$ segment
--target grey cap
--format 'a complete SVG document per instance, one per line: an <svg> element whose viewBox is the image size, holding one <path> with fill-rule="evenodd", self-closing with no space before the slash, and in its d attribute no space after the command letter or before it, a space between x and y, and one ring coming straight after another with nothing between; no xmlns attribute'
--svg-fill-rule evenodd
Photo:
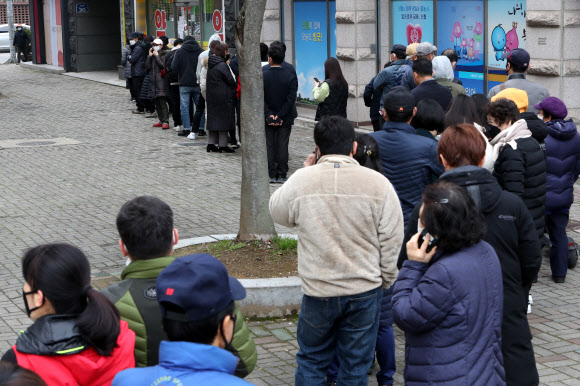
<svg viewBox="0 0 580 386"><path fill-rule="evenodd" d="M416 51L416 55L419 56L425 56L433 53L435 56L437 52L437 47L433 45L429 42L422 42L417 46Z"/></svg>

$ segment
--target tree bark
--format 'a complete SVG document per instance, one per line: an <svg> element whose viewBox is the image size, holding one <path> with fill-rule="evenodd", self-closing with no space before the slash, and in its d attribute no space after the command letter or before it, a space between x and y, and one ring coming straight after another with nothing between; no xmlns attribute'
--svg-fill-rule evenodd
<svg viewBox="0 0 580 386"><path fill-rule="evenodd" d="M268 178L264 109L263 80L259 46L265 8L267 0L246 0L239 14L236 26L236 46L239 57L240 78L241 86L241 116L242 172L240 226L238 236L239 240L268 240L276 235L274 224L269 209L270 188Z"/></svg>

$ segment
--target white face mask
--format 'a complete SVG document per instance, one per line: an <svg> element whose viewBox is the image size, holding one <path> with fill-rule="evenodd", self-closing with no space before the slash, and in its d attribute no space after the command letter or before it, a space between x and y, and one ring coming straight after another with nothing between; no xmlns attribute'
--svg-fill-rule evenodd
<svg viewBox="0 0 580 386"><path fill-rule="evenodd" d="M544 118L543 115L539 114L537 114L537 117L541 120L543 121Z"/></svg>
<svg viewBox="0 0 580 386"><path fill-rule="evenodd" d="M129 42L131 46L135 45L136 43L136 41L134 40L132 40Z"/></svg>
<svg viewBox="0 0 580 386"><path fill-rule="evenodd" d="M158 51L156 52L160 51L161 47L162 46L157 46L153 47L154 51Z"/></svg>
<svg viewBox="0 0 580 386"><path fill-rule="evenodd" d="M422 233L424 229L425 228L421 227L421 222L419 218L417 225L417 233Z"/></svg>
<svg viewBox="0 0 580 386"><path fill-rule="evenodd" d="M17 28L18 31L21 31L23 29L21 28Z"/></svg>

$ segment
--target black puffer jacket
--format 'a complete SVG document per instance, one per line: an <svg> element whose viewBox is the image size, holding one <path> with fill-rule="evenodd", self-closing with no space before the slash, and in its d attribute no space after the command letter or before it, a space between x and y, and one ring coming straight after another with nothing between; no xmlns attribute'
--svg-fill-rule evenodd
<svg viewBox="0 0 580 386"><path fill-rule="evenodd" d="M13 46L21 48L23 48L30 44L30 38L27 32L23 29L15 32L13 40Z"/></svg>
<svg viewBox="0 0 580 386"><path fill-rule="evenodd" d="M484 214L488 232L484 238L494 249L500 261L502 271L504 302L502 324L502 351L507 385L538 385L538 377L531 339L532 337L527 318L527 288L538 271L541 255L539 243L531 216L520 198L511 193L502 190L494 177L485 169L469 165L450 170L442 175L439 179L455 183L465 188ZM398 263L399 269L407 258L405 243L417 232L417 224L421 203L419 203L413 212L406 232Z"/></svg>
<svg viewBox="0 0 580 386"><path fill-rule="evenodd" d="M524 119L526 121L528 128L531 132L533 138L537 141L541 148L545 154L546 149L545 144L545 139L548 134L548 129L546 123L539 119L534 112L525 112L520 114L520 119Z"/></svg>
<svg viewBox="0 0 580 386"><path fill-rule="evenodd" d="M232 130L235 126L236 89L237 84L227 63L224 58L214 55L210 55L208 59L207 84L206 97L207 115L206 130Z"/></svg>
<svg viewBox="0 0 580 386"><path fill-rule="evenodd" d="M545 156L538 143L533 137L516 139L517 149L508 144L503 147L494 165L494 170L493 174L497 179L502 189L516 194L521 197L533 218L537 232L539 238L543 237L545 224L546 167Z"/></svg>
<svg viewBox="0 0 580 386"><path fill-rule="evenodd" d="M348 88L348 84L337 83L329 79L324 81L329 84L329 94L323 102L319 103L316 113L315 120L318 121L325 116L331 116L335 115L347 118Z"/></svg>
<svg viewBox="0 0 580 386"><path fill-rule="evenodd" d="M145 62L147 54L144 47L144 43L142 41L138 41L135 45L132 46L132 51L128 58L128 59L131 64L131 75L134 77L146 76Z"/></svg>

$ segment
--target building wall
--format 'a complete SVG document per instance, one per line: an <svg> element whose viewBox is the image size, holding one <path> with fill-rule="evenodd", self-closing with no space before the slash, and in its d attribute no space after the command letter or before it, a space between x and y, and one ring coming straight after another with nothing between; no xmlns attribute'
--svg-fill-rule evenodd
<svg viewBox="0 0 580 386"><path fill-rule="evenodd" d="M14 1L13 10L14 23L19 24L23 24L30 25L29 7L28 3L24 4L20 4ZM7 12L6 7L7 7L5 3L0 3L0 24L7 24Z"/></svg>

